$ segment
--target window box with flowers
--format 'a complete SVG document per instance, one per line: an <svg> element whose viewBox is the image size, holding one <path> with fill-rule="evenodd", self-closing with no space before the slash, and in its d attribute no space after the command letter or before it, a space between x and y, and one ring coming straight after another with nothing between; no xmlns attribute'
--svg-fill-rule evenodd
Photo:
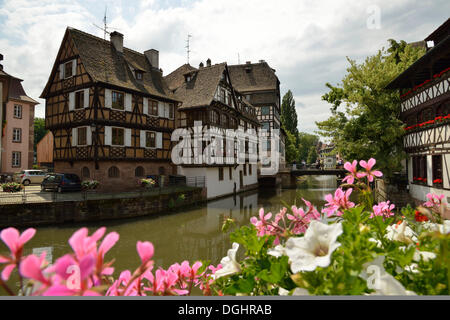
<svg viewBox="0 0 450 320"><path fill-rule="evenodd" d="M417 184L427 185L427 178L419 177L413 177L413 182Z"/></svg>
<svg viewBox="0 0 450 320"><path fill-rule="evenodd" d="M434 179L433 182L433 186L435 187L442 188L443 184L443 180L441 179Z"/></svg>

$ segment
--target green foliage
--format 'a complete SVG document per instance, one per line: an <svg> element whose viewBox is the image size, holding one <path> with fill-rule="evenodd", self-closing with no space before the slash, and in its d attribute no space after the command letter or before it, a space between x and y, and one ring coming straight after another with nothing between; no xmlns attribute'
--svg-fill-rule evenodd
<svg viewBox="0 0 450 320"><path fill-rule="evenodd" d="M316 151L316 148L319 142L319 137L316 135L303 132L300 132L298 135L299 160L301 161L303 160L307 161L308 157L311 152L313 146ZM311 162L315 162L315 160Z"/></svg>
<svg viewBox="0 0 450 320"><path fill-rule="evenodd" d="M297 138L298 132L297 125L298 127L297 113L295 107L295 101L292 93L289 89L288 92L284 95L282 99L281 112L281 122L284 128L291 133Z"/></svg>
<svg viewBox="0 0 450 320"><path fill-rule="evenodd" d="M286 139L285 148L285 154L286 160L288 163L292 163L294 161L298 161L300 153L300 152L296 144L296 139L294 135L288 131L286 129L286 135L287 135Z"/></svg>
<svg viewBox="0 0 450 320"><path fill-rule="evenodd" d="M325 267L317 267L312 271L305 271L293 274L290 268L290 261L287 255L276 257L269 254L268 250L274 247L274 236L258 236L254 225L244 226L231 233L230 240L238 243L245 248L245 258L240 260L241 271L218 279L214 283L216 292L220 291L227 295L278 295L282 289L293 294L295 288L302 288L312 295L360 295L377 293L386 294L399 294L399 285L404 294L411 292L422 295L450 295L450 235L427 231L422 223L414 220L415 210L408 206L392 217L375 216L371 218L371 208L360 204L353 208L345 210L344 214L333 223L341 223L343 232L337 239L339 246L331 255L331 263ZM418 237L420 252L414 243L409 243L389 236L389 230L405 222ZM369 266L378 266L379 259L380 276L389 279L381 288L374 288L371 284ZM419 253L435 254L435 258L430 259L416 258ZM294 237L304 237L303 233ZM398 285L391 285L397 281Z"/></svg>
<svg viewBox="0 0 450 320"><path fill-rule="evenodd" d="M316 161L318 156L316 147L315 146L311 146L309 150L306 162L309 164L317 162Z"/></svg>
<svg viewBox="0 0 450 320"><path fill-rule="evenodd" d="M35 118L34 121L34 149L36 152L36 147L38 142L47 134L48 130L45 129L45 119L43 118Z"/></svg>
<svg viewBox="0 0 450 320"><path fill-rule="evenodd" d="M388 84L415 61L424 54L424 49L411 47L402 42L398 43L391 39L391 47L386 50L384 48L375 55L367 57L363 63L359 64L355 61L347 58L350 66L347 70L347 74L338 86L334 86L328 83L325 84L330 90L321 98L331 104L332 116L327 120L316 123L318 127L318 133L323 136L331 138L340 154L347 160L376 158L378 167L384 172L385 176L390 177L392 173L400 169L400 161L404 158L405 154L403 150L402 139L404 132L402 123L398 118L400 111L400 102L398 92L384 89Z"/></svg>

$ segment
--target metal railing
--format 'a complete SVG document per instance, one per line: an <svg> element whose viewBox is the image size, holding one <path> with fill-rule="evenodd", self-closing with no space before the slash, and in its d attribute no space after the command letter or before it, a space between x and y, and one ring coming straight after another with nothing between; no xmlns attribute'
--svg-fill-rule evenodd
<svg viewBox="0 0 450 320"><path fill-rule="evenodd" d="M136 198L175 192L184 190L188 190L190 186L184 181L169 181L162 187L144 187L130 191L122 192L106 192L94 190L90 190L78 192L65 192L61 193L50 191L40 191L26 187L20 192L9 193L0 191L0 214L2 205L36 203L44 203L70 201L79 201L111 199L130 198ZM205 182L198 179L192 187L200 187Z"/></svg>
<svg viewBox="0 0 450 320"><path fill-rule="evenodd" d="M186 177L186 184L187 186L196 187L206 187L206 177L204 176L195 176L191 177Z"/></svg>

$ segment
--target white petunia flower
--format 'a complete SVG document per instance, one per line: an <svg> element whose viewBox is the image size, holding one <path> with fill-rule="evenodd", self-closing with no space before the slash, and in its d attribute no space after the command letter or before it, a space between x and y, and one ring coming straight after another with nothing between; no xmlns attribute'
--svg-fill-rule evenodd
<svg viewBox="0 0 450 320"><path fill-rule="evenodd" d="M423 222L423 228L431 232L438 231L442 234L446 234L450 233L450 220L444 220L443 224L441 224L433 223L429 221Z"/></svg>
<svg viewBox="0 0 450 320"><path fill-rule="evenodd" d="M267 251L268 254L278 258L286 254L285 248L282 245L278 245L273 248L272 248Z"/></svg>
<svg viewBox="0 0 450 320"><path fill-rule="evenodd" d="M360 277L368 281L373 281L372 285L375 292L369 295L416 295L414 292L406 290L401 283L385 270L383 264L385 257L383 256L379 256L371 262L367 263L363 265L364 271L360 275ZM370 275L366 272L370 271Z"/></svg>
<svg viewBox="0 0 450 320"><path fill-rule="evenodd" d="M240 264L236 261L236 254L239 248L239 244L235 242L235 243L232 244L232 248L228 250L227 255L226 257L223 257L220 263L222 266L222 268L216 271L213 276L214 279L217 279L221 277L230 275L241 272Z"/></svg>
<svg viewBox="0 0 450 320"><path fill-rule="evenodd" d="M413 230L408 226L407 225L406 221L404 221L400 224L391 225L386 228L387 232L385 236L387 238L392 241L396 241L403 242L409 244L417 242L417 237Z"/></svg>
<svg viewBox="0 0 450 320"><path fill-rule="evenodd" d="M427 262L431 259L432 259L436 258L436 254L432 252L431 252L416 250L414 253L413 260L417 262L421 260L422 259L426 262Z"/></svg>
<svg viewBox="0 0 450 320"><path fill-rule="evenodd" d="M309 293L307 289L297 287L297 288L294 289L291 295L294 296L300 296L309 295ZM281 287L279 289L279 295L282 296L289 296L290 294L288 293L291 293L287 290Z"/></svg>
<svg viewBox="0 0 450 320"><path fill-rule="evenodd" d="M284 251L291 263L291 269L294 274L301 271L312 271L319 267L327 267L331 262L331 255L341 244L335 241L343 233L342 223L337 223L329 225L316 220L312 220L306 232L303 237L292 237L287 240Z"/></svg>

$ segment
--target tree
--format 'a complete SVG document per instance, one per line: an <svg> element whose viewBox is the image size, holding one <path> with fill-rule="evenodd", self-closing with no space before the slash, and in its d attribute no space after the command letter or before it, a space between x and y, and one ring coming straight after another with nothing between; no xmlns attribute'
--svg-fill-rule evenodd
<svg viewBox="0 0 450 320"><path fill-rule="evenodd" d="M317 150L315 146L311 146L309 150L306 162L309 164L314 163L316 162L317 158Z"/></svg>
<svg viewBox="0 0 450 320"><path fill-rule="evenodd" d="M43 118L35 118L34 121L34 151L36 151L37 143L45 136L48 131L48 130L45 129L45 119Z"/></svg>
<svg viewBox="0 0 450 320"><path fill-rule="evenodd" d="M338 86L326 85L331 90L321 98L332 104L331 109L332 115L329 119L316 123L319 129L318 133L326 137L330 137L335 144L338 152L347 160L376 158L378 166L384 173L388 177L401 168L401 161L405 156L403 148L402 139L404 132L402 123L398 118L400 111L400 103L398 90L392 91L384 89L388 84L415 61L426 52L423 48L414 48L401 42L390 41L391 46L387 51L383 48L375 55L367 57L363 64L358 64L353 60L346 58L351 65L347 70L347 74Z"/></svg>
<svg viewBox="0 0 450 320"><path fill-rule="evenodd" d="M295 161L298 162L299 156L299 150L296 143L296 138L292 133L287 130L286 129L286 134L287 134L285 142L285 153L286 161L287 163L291 163Z"/></svg>
<svg viewBox="0 0 450 320"><path fill-rule="evenodd" d="M319 141L319 137L316 135L303 132L299 132L298 137L299 159L300 161L304 160L307 161L308 156L312 147L313 147L315 150Z"/></svg>
<svg viewBox="0 0 450 320"><path fill-rule="evenodd" d="M297 126L298 124L297 117L297 113L295 107L295 101L292 93L289 89L288 92L283 96L281 108L281 122L285 129L291 133L297 138L298 136L298 130Z"/></svg>

